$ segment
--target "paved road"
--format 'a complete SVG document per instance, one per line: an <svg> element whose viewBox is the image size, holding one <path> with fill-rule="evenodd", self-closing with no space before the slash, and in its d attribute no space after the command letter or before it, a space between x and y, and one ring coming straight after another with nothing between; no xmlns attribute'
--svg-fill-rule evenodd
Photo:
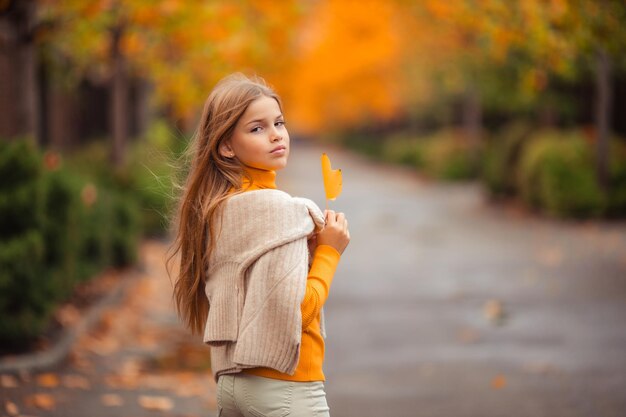
<svg viewBox="0 0 626 417"><path fill-rule="evenodd" d="M343 169L344 193L331 207L347 213L353 239L340 265L327 306L328 331L326 368L328 397L333 417L402 416L442 417L459 416L626 416L626 224L568 223L534 217L514 209L495 208L486 203L479 185L445 185L428 183L407 170L381 166L342 151L326 148L334 165ZM294 147L288 170L279 175L278 185L295 195L309 196L324 206L319 166L320 147Z"/></svg>

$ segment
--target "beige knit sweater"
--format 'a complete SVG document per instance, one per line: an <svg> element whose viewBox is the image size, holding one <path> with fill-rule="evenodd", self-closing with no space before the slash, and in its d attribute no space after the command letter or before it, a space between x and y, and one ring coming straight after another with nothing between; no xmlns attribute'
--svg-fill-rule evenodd
<svg viewBox="0 0 626 417"><path fill-rule="evenodd" d="M239 372L243 369L254 367L269 367L284 373L293 374L298 364L301 338L301 303L305 293L309 257L307 239L313 232L321 229L324 224L323 214L311 200L292 197L279 190L264 189L238 194L226 200L221 214L216 220L216 244L210 259L205 290L210 306L204 334L204 342L210 346L212 371L216 380L222 374Z"/></svg>

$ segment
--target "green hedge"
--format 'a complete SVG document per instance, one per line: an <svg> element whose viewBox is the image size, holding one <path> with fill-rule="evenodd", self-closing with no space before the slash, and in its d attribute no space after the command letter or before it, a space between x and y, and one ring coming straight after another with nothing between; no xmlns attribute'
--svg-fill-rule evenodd
<svg viewBox="0 0 626 417"><path fill-rule="evenodd" d="M91 277L102 268L111 265L121 266L135 262L139 233L139 210L136 202L119 191L100 186L80 176L77 172L60 167L58 155L51 153L44 157L26 141L0 142L0 232L3 238L0 242L0 313L4 317L0 322L0 345L19 347L40 334L46 325L55 306L70 295L77 283Z"/></svg>
<svg viewBox="0 0 626 417"><path fill-rule="evenodd" d="M594 140L577 130L536 130L533 125L523 121L517 121L506 126L494 134L486 144L485 148L472 148L464 139L461 131L450 129L443 129L426 136L413 136L406 134L395 134L378 141L368 140L360 142L352 135L344 143L356 149L388 162L410 166L435 178L447 180L471 179L480 176L492 196L520 197L529 206L553 216L570 218L607 217L626 217L626 140L614 137L610 144L609 184L606 190L601 189L597 181L595 164L596 152Z"/></svg>
<svg viewBox="0 0 626 417"><path fill-rule="evenodd" d="M381 150L382 159L388 162L419 168L423 168L424 164L424 150L421 142L419 138L411 137L406 137L401 135L397 135L386 138Z"/></svg>
<svg viewBox="0 0 626 417"><path fill-rule="evenodd" d="M476 178L479 172L481 156L481 149L472 147L468 142L461 131L454 129L444 129L424 138L424 168L427 173L434 177L447 180L463 180Z"/></svg>
<svg viewBox="0 0 626 417"><path fill-rule="evenodd" d="M447 180L461 180L475 178L479 171L481 152L479 148L473 148L465 139L461 131L453 129L444 129L427 136L413 137L409 136L395 135L388 138L383 142L380 152L380 157L386 161L411 166L435 178Z"/></svg>
<svg viewBox="0 0 626 417"><path fill-rule="evenodd" d="M527 143L530 135L533 131L532 125L522 121L516 121L499 130L491 139L486 146L483 162L482 173L482 179L490 193L494 196L511 196L517 194L517 176L518 166L521 159L525 144Z"/></svg>
<svg viewBox="0 0 626 417"><path fill-rule="evenodd" d="M174 134L165 122L157 121L151 125L144 137L140 138L129 144L125 166L112 170L109 160L109 144L105 141L96 141L68 155L67 164L74 170L80 172L92 181L129 196L139 208L141 228L144 234L152 236L161 236L167 233L169 225L169 215L174 201L173 192L173 181L177 171L175 162L188 144L184 139Z"/></svg>
<svg viewBox="0 0 626 417"><path fill-rule="evenodd" d="M601 215L606 208L606 202L605 195L597 183L594 167L593 149L580 132L575 131L565 132L550 130L536 133L530 138L523 155L518 172L518 183L521 196L529 205L554 216L567 217L592 217Z"/></svg>
<svg viewBox="0 0 626 417"><path fill-rule="evenodd" d="M626 217L626 141L615 139L610 144L610 168L609 191L607 197L606 215L610 217Z"/></svg>

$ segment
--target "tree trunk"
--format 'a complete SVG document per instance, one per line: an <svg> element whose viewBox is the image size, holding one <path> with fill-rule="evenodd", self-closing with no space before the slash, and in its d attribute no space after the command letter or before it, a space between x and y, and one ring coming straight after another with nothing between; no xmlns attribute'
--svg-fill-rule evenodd
<svg viewBox="0 0 626 417"><path fill-rule="evenodd" d="M598 50L596 64L596 115L597 142L596 163L597 180L600 186L605 190L608 186L609 174L608 170L609 160L609 148L612 104L612 84L611 61L607 51L601 47Z"/></svg>
<svg viewBox="0 0 626 417"><path fill-rule="evenodd" d="M37 142L40 129L39 99L37 79L37 69L36 48L33 37L35 22L36 1L32 0L24 0L5 3L0 9L2 13L0 20L0 75L2 79L0 90L0 136L7 137L26 136Z"/></svg>
<svg viewBox="0 0 626 417"><path fill-rule="evenodd" d="M478 155L478 151L481 140L482 120L482 111L480 95L478 88L474 85L470 85L465 94L463 105L462 115L464 136L467 142L468 150L468 157L470 160L470 166L476 167Z"/></svg>
<svg viewBox="0 0 626 417"><path fill-rule="evenodd" d="M43 148L50 146L49 123L49 106L48 108L49 100L49 80L46 69L42 61L37 62L37 91L38 89L37 104L38 108L37 111L38 117L37 136L39 145Z"/></svg>
<svg viewBox="0 0 626 417"><path fill-rule="evenodd" d="M109 109L111 131L113 138L111 152L111 161L115 167L123 166L128 132L128 77L125 58L120 49L120 42L123 35L123 26L119 25L112 29L111 49L112 67L110 111Z"/></svg>
<svg viewBox="0 0 626 417"><path fill-rule="evenodd" d="M146 132L153 117L152 112L152 108L150 104L150 97L152 86L147 80L140 78L135 79L136 85L136 98L134 103L136 118L136 125L134 134L138 136L143 136Z"/></svg>

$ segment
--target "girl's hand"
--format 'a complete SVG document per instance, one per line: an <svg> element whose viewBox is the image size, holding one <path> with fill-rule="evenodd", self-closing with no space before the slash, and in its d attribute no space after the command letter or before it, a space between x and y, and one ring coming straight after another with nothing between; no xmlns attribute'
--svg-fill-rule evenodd
<svg viewBox="0 0 626 417"><path fill-rule="evenodd" d="M350 240L350 234L348 228L348 223L345 217L344 213L336 213L332 210L327 210L325 213L326 224L323 230L320 231L317 235L317 245L328 245L336 249L342 255Z"/></svg>

